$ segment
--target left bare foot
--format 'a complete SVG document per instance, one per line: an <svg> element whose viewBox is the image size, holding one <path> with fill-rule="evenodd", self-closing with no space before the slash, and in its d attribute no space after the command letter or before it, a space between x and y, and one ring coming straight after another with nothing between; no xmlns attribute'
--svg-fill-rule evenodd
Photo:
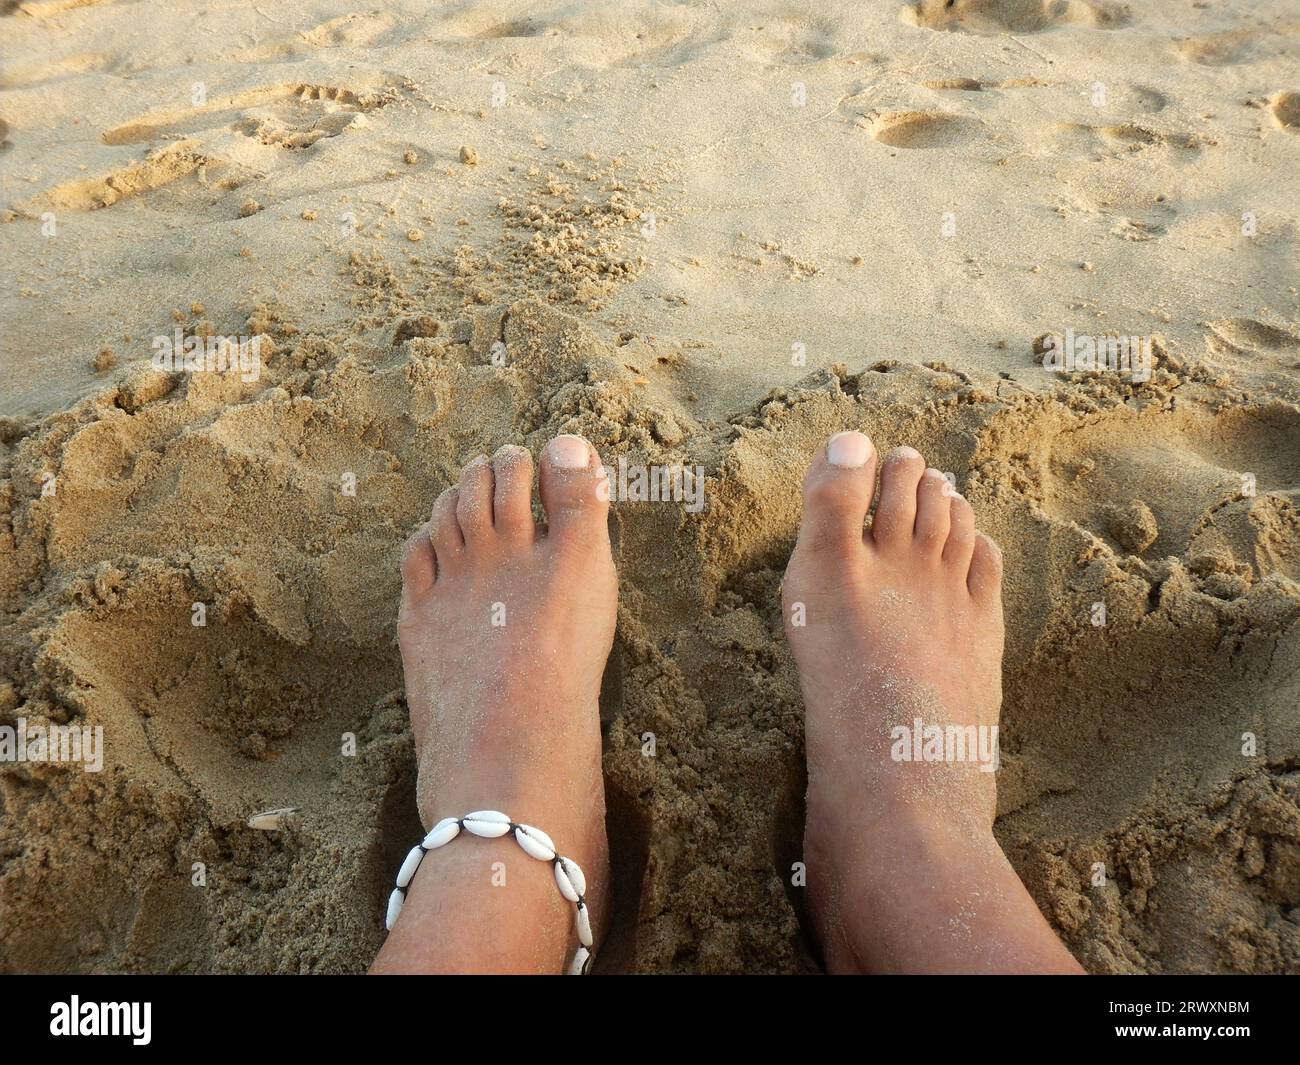
<svg viewBox="0 0 1300 1065"><path fill-rule="evenodd" d="M398 632L418 763L417 803L424 827L477 810L494 809L550 834L560 852L578 863L586 875L594 915L600 917L608 881L598 696L615 629L617 582L607 530L608 493L599 491L605 473L594 449L582 438L562 435L549 443L541 461L540 488L549 524L535 528L531 508L532 458L524 448L509 446L465 466L458 486L439 495L428 524L406 544ZM427 934L447 936L449 920L478 924L484 905L500 906L484 869L502 861L522 894L474 942L475 971L521 969L502 921L517 920L535 938L522 969L557 972L572 949L573 907L559 896L550 865L528 858L510 837L488 840L462 833L461 838L425 856L405 907L375 967L380 972L418 923ZM468 861L476 884L466 901L475 912L442 915L442 924L409 917L436 868L446 877ZM537 945L553 941L554 953Z"/></svg>

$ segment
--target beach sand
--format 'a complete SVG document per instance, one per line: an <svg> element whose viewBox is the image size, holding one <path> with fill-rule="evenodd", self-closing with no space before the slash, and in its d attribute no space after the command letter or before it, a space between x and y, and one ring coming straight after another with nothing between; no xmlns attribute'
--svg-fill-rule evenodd
<svg viewBox="0 0 1300 1065"><path fill-rule="evenodd" d="M1300 972L1300 18L1290 0L1118 3L1059 0L787 4L398 2L360 14L338 0L223 5L9 0L0 16L0 241L7 277L0 304L0 723L103 726L104 772L34 762L0 765L0 971L362 972L375 956L392 875L420 831L395 629L399 547L464 462L510 441L538 450L556 432L582 432L610 463L704 466L706 508L620 500L611 519L621 573L620 627L602 698L615 906L598 972L817 972L792 874L803 830L802 701L780 614L779 584L800 518L798 487L810 456L833 431L862 428L882 449L909 443L951 474L1006 553L1007 648L997 835L1051 923L1090 972ZM185 335L261 338L255 372L169 372L152 366L155 338ZM1044 337L1144 337L1151 373L1043 368ZM279 833L248 829L250 815L275 806L301 810Z"/></svg>

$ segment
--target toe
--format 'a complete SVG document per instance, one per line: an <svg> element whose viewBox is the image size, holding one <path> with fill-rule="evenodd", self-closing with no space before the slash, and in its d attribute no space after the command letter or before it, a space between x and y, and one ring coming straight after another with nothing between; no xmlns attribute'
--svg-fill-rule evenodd
<svg viewBox="0 0 1300 1065"><path fill-rule="evenodd" d="M549 442L542 456L540 479L541 495L548 522L548 539L557 542L597 542L608 537L607 517L609 502L609 483L596 451L584 438L565 434Z"/></svg>
<svg viewBox="0 0 1300 1065"><path fill-rule="evenodd" d="M798 543L807 549L861 547L866 515L870 507L875 485L876 458L874 445L866 435L855 431L835 433L813 459L804 481L804 506Z"/></svg>
<svg viewBox="0 0 1300 1065"><path fill-rule="evenodd" d="M465 545L457 517L458 489L449 487L439 495L433 506L429 525L431 542L434 549L439 573L456 563L462 555Z"/></svg>
<svg viewBox="0 0 1300 1065"><path fill-rule="evenodd" d="M477 541L481 541L492 534L494 479L492 467L485 455L480 455L463 468L459 485L456 515L467 547L472 548Z"/></svg>
<svg viewBox="0 0 1300 1065"><path fill-rule="evenodd" d="M433 549L429 536L429 526L427 522L419 528L406 542L403 548L401 563L401 572L404 597L409 601L416 599L426 594L433 587L436 574L436 567Z"/></svg>
<svg viewBox="0 0 1300 1065"><path fill-rule="evenodd" d="M913 536L917 506L917 488L925 469L925 463L919 452L910 447L897 447L887 454L883 462L879 499L873 523L873 538L880 548L896 548L910 546Z"/></svg>
<svg viewBox="0 0 1300 1065"><path fill-rule="evenodd" d="M954 492L950 499L950 529L947 542L943 550L942 558L945 565L950 567L964 581L968 572L975 543L975 519L971 505L963 496Z"/></svg>
<svg viewBox="0 0 1300 1065"><path fill-rule="evenodd" d="M506 538L531 541L535 532L531 501L533 468L531 455L527 449L514 445L505 445L493 455L492 466L494 479L493 510L494 522L497 532Z"/></svg>
<svg viewBox="0 0 1300 1065"><path fill-rule="evenodd" d="M988 605L1000 600L1000 588L1002 569L1002 560L1001 549L987 536L981 533L976 535L967 583L971 595L978 602Z"/></svg>
<svg viewBox="0 0 1300 1065"><path fill-rule="evenodd" d="M921 552L927 556L936 559L941 556L950 532L950 500L953 493L951 484L940 469L926 468L917 487L916 518L914 528L914 539Z"/></svg>

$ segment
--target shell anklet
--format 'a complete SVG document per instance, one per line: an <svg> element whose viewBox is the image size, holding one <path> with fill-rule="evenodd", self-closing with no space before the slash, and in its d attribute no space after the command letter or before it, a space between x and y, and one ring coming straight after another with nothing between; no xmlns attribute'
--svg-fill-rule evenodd
<svg viewBox="0 0 1300 1065"><path fill-rule="evenodd" d="M560 893L576 906L575 923L580 945L567 971L568 975L586 975L592 959L593 938L589 910L585 900L586 880L581 868L570 859L559 855L550 837L540 829L515 822L507 815L498 811L483 810L467 814L459 818L446 818L438 822L421 842L411 849L397 874L396 885L388 900L386 928L391 931L401 911L409 887L425 854L454 840L462 830L484 838L496 838L511 834L524 852L534 859L552 864L555 880Z"/></svg>

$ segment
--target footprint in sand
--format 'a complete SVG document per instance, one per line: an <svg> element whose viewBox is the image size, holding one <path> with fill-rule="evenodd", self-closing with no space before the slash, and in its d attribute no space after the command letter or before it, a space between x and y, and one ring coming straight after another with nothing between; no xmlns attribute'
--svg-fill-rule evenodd
<svg viewBox="0 0 1300 1065"><path fill-rule="evenodd" d="M1293 332L1248 318L1217 319L1205 324L1209 331L1206 340L1208 353L1214 361L1238 370L1265 369L1300 369L1300 337Z"/></svg>
<svg viewBox="0 0 1300 1065"><path fill-rule="evenodd" d="M513 56L515 50L548 49L561 39L567 47L579 47L592 67L602 69L629 66L674 67L687 62L727 38L723 32L701 33L699 12L687 4L654 4L621 9L602 4L566 5L507 18L490 4L443 5L434 16L438 40L480 41L490 55ZM784 24L778 17L770 22Z"/></svg>
<svg viewBox="0 0 1300 1065"><path fill-rule="evenodd" d="M372 46L382 41L399 22L397 14L377 10L364 13L351 13L326 20L309 31L298 31L297 36L304 46L304 51L322 48Z"/></svg>
<svg viewBox="0 0 1300 1065"><path fill-rule="evenodd" d="M1189 38L1178 44L1178 53L1187 61L1206 66L1227 66L1247 61L1255 55L1257 34L1250 30L1235 30Z"/></svg>
<svg viewBox="0 0 1300 1065"><path fill-rule="evenodd" d="M1105 796L1110 817L1144 806L1171 781L1171 766L1188 765L1199 790L1241 772L1239 739L1246 730L1290 751L1296 734L1294 590L1288 583L1300 572L1300 529L1296 507L1300 482L1300 418L1289 405L1278 403L1215 412L1200 406L1140 413L1124 407L1063 419L1060 406L1045 407L1041 421L1011 421L992 451L1008 468L1024 470L1025 509L1021 529L1038 528L1039 545L1025 558L1059 560L1033 572L1007 600L1018 605L1015 628L1033 632L1032 654L1007 656L1005 720L1014 721L1021 750L1053 751L1048 761L1062 784L1046 781L1034 787L1041 796L1059 788L1064 803ZM1086 742L1100 738L1101 748L1123 749L1123 760L1083 752ZM1016 755L1003 766L1016 779Z"/></svg>
<svg viewBox="0 0 1300 1065"><path fill-rule="evenodd" d="M121 201L168 185L196 171L208 161L195 140L182 140L149 153L141 162L134 161L89 178L78 178L56 185L29 199L15 202L14 209L33 217L45 210L91 211L110 206Z"/></svg>
<svg viewBox="0 0 1300 1065"><path fill-rule="evenodd" d="M1134 554L1150 560L1173 556L1191 560L1208 553L1251 567L1258 577L1277 571L1292 579L1300 576L1300 546L1294 535L1294 510L1300 495L1300 415L1281 404L1214 414L1191 410L1154 417L1124 413L1089 422L1057 435L1044 478L1042 508L1052 519L1085 527L1121 554ZM1170 472L1179 470L1178 490L1171 490Z"/></svg>
<svg viewBox="0 0 1300 1065"><path fill-rule="evenodd" d="M203 107L152 113L106 131L101 138L108 145L129 145L159 141L168 142L149 152L142 161L133 161L88 178L79 177L51 187L35 197L14 205L21 212L34 214L46 209L95 210L171 184L205 166L221 165L226 153L207 146L203 134L226 128L267 145L296 150L309 148L320 140L336 136L364 120L365 113L381 108L400 96L400 89L388 86L359 91L337 86L313 84L293 84L264 87L213 100ZM236 175L226 187L233 188L241 183Z"/></svg>
<svg viewBox="0 0 1300 1065"><path fill-rule="evenodd" d="M194 135L205 130L234 127L265 142L292 148L306 147L322 137L336 136L360 114L382 108L400 96L398 88L388 85L361 91L330 85L300 83L256 88L227 97L218 97L200 107L151 113L104 132L101 139L112 146Z"/></svg>
<svg viewBox="0 0 1300 1065"><path fill-rule="evenodd" d="M1118 219L1109 231L1111 235L1129 242L1142 243L1162 237L1169 231L1164 221L1157 219L1126 216Z"/></svg>
<svg viewBox="0 0 1300 1065"><path fill-rule="evenodd" d="M352 576L373 544L358 537L360 512L337 524L330 448L337 446L342 425L299 426L306 464L285 450L280 429L267 429L266 407L239 402L199 429L175 430L168 421L172 402L197 405L196 387L229 401L240 395L238 382L190 382L184 399L142 404L130 418L99 420L75 432L63 450L58 494L49 513L52 542L68 566L95 568L100 558L121 556L109 530L76 521L82 511L132 513L131 536L145 559L122 564L118 573L97 578L104 588L59 616L60 648L77 648L65 671L94 692L118 757L140 755L157 778L210 782L220 794L292 795L306 774L324 781L336 771L337 737L396 680L383 654L358 649L355 640L378 640L395 586L391 580L368 590ZM269 471L272 496L289 489L303 504L303 515L270 539L249 543L236 558L221 546L227 521L258 539L276 505L269 497L229 490L250 462ZM365 459L366 473L396 486L389 455L373 450ZM179 519L199 522L180 551L168 530ZM194 507L177 499L176 483L194 485L203 502ZM313 601L324 607L325 623L306 621ZM318 539L321 516L331 528L328 547ZM194 603L205 603L203 626L193 625ZM123 669L123 661L151 662L146 671ZM305 726L331 719L329 734ZM328 602L327 585L341 588L338 600Z"/></svg>
<svg viewBox="0 0 1300 1065"><path fill-rule="evenodd" d="M1046 143L1054 149L1056 154L1112 158L1156 148L1161 148L1192 153L1199 151L1200 143L1196 136L1180 132L1156 130L1134 122L1127 122L1111 125L1092 125L1084 123L1061 123L1053 127Z"/></svg>
<svg viewBox="0 0 1300 1065"><path fill-rule="evenodd" d="M977 79L965 77L952 77L950 78L929 80L921 83L921 87L936 91L983 91L984 83Z"/></svg>
<svg viewBox="0 0 1300 1065"><path fill-rule="evenodd" d="M789 65L816 63L828 59L837 54L837 47L832 37L821 31L793 37L785 47L774 53L773 60L778 63Z"/></svg>
<svg viewBox="0 0 1300 1065"><path fill-rule="evenodd" d="M1156 90L1140 86L1131 86L1127 93L1137 110L1152 114L1162 111L1170 102L1166 95Z"/></svg>
<svg viewBox="0 0 1300 1065"><path fill-rule="evenodd" d="M319 105L312 101L319 98L307 96L285 101L272 108L249 110L233 127L264 144L295 150L309 148L321 139L338 136L350 127L364 125L363 108L350 104L341 105L341 109L322 111Z"/></svg>
<svg viewBox="0 0 1300 1065"><path fill-rule="evenodd" d="M980 124L974 119L942 112L914 110L871 114L863 117L863 124L877 141L892 147L911 149L927 149L946 148L969 142L978 135Z"/></svg>
<svg viewBox="0 0 1300 1065"><path fill-rule="evenodd" d="M474 35L482 39L521 39L541 36L547 32L548 24L535 17L527 16L523 18L494 24Z"/></svg>
<svg viewBox="0 0 1300 1065"><path fill-rule="evenodd" d="M1134 181L1118 184L1101 175L1078 178L1071 186L1072 206L1066 212L1077 211L1090 218L1097 227L1102 228L1112 236L1130 242L1146 242L1166 235L1179 215L1179 211L1170 200L1169 196L1141 182Z"/></svg>
<svg viewBox="0 0 1300 1065"><path fill-rule="evenodd" d="M65 56L58 59L42 57L25 61L9 62L0 74L0 89L9 90L39 86L84 74L102 72L120 72L126 64L117 57L102 53L83 52Z"/></svg>
<svg viewBox="0 0 1300 1065"><path fill-rule="evenodd" d="M903 8L899 16L906 22L934 30L990 35L1005 33L1033 33L1045 31L1066 23L1104 29L1112 29L1129 24L1132 20L1127 5L1096 0L921 0Z"/></svg>

